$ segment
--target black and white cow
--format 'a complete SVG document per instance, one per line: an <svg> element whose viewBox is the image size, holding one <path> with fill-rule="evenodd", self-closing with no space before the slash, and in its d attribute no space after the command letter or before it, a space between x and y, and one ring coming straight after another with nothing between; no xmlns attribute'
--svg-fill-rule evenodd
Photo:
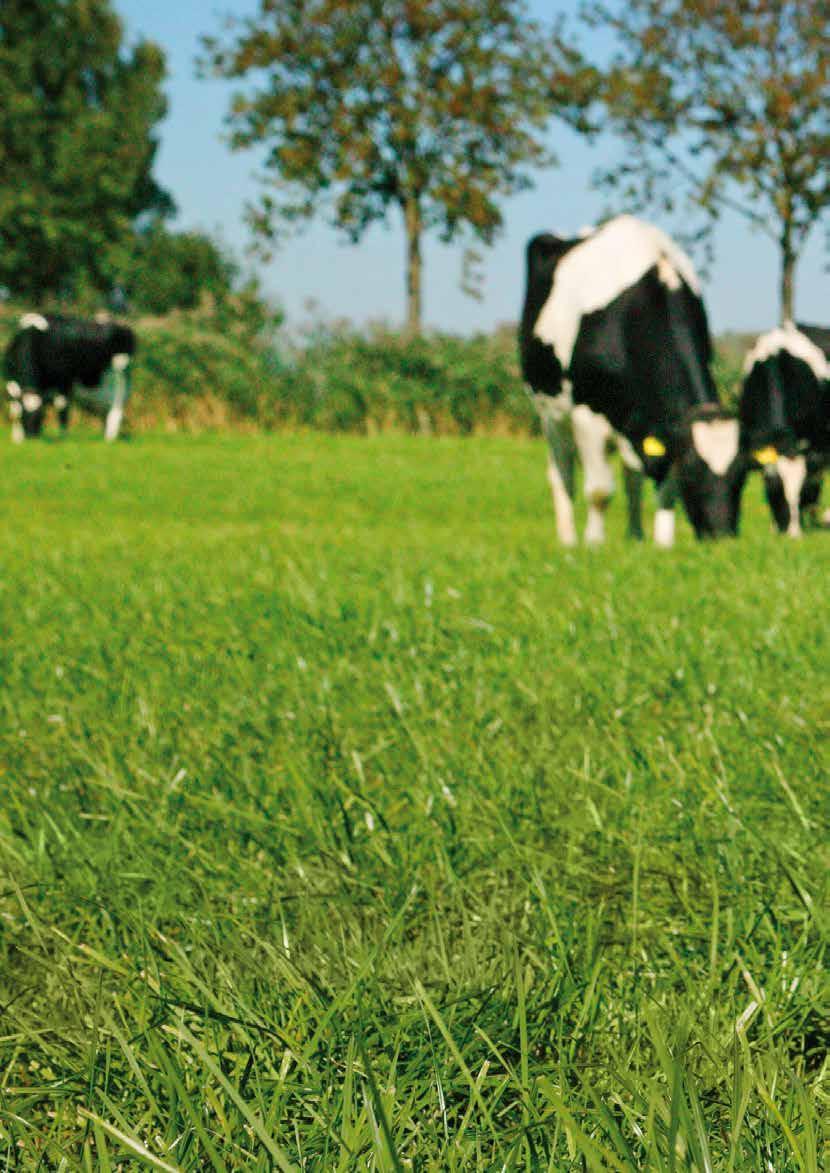
<svg viewBox="0 0 830 1173"><path fill-rule="evenodd" d="M106 410L105 437L109 440L117 439L129 390L129 366L135 350L135 337L131 329L113 322L32 313L23 316L19 329L6 349L4 365L13 439L18 442L41 433L47 406L54 403L62 429L67 427L71 401L78 386L100 395Z"/></svg>
<svg viewBox="0 0 830 1173"><path fill-rule="evenodd" d="M818 506L823 471L830 461L830 363L821 348L790 322L761 336L745 359L743 385L739 409L742 446L763 469L766 495L778 529L794 537L801 535L801 514Z"/></svg>
<svg viewBox="0 0 830 1173"><path fill-rule="evenodd" d="M573 502L575 451L582 461L588 512L585 540L598 543L604 538L604 514L614 486L608 451L615 441L622 457L629 510L629 534L642 537L640 510L642 473L657 481L659 506L655 521L655 542L669 547L674 541L674 505L679 491L698 537L736 533L747 462L739 447L739 425L720 406L710 370L711 344L698 279L690 259L659 228L624 214L573 240L546 234L535 236L528 245L526 294L519 334L523 375L532 390L549 448L549 473L560 540L566 545L576 543Z"/></svg>

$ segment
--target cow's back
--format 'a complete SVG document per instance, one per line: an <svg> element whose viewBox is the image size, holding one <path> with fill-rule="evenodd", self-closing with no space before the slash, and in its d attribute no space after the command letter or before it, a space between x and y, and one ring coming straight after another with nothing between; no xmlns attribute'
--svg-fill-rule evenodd
<svg viewBox="0 0 830 1173"><path fill-rule="evenodd" d="M711 345L706 317L693 264L678 246L660 230L628 215L609 221L588 237L563 241L555 237L538 236L528 245L527 288L521 329L523 374L534 389L556 395L565 374L572 384L573 400L606 417L615 429L636 443L652 431L665 435L677 429L693 408L718 401L710 369Z"/></svg>

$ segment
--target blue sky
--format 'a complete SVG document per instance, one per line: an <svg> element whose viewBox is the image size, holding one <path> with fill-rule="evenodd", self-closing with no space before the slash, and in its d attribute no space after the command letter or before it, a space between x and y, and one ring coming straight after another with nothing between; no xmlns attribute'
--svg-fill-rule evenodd
<svg viewBox="0 0 830 1173"><path fill-rule="evenodd" d="M177 226L211 231L241 252L250 240L243 219L244 205L257 195L255 153L232 154L221 138L232 86L218 81L196 81L194 64L200 34L219 30L223 13L243 15L257 11L257 0L230 0L206 6L201 0L114 0L131 40L143 35L157 41L167 53L169 114L163 126L157 173L180 207ZM504 203L505 229L492 249L484 249L484 298L478 303L460 291L461 252L429 238L425 243L425 317L427 325L465 333L517 319L522 295L524 246L529 236L542 229L575 230L601 216L605 198L592 190L591 177L597 167L616 158L620 147L608 137L592 147L564 127L553 129L552 142L561 166L537 175L535 189ZM375 226L358 246L347 245L326 226L317 223L282 248L273 261L260 269L266 292L282 304L293 324L308 320L310 302L324 318L348 317L359 323L381 319L397 325L404 313L403 268L404 244L401 228L393 214L387 227ZM706 297L713 329L761 330L775 324L777 312L777 253L771 241L751 231L737 218L724 218L716 238L716 258L706 283ZM823 233L817 231L801 262L797 278L797 313L804 321L827 322L830 317L830 275L824 272ZM537 11L546 15L575 9L576 0L552 3L536 0Z"/></svg>

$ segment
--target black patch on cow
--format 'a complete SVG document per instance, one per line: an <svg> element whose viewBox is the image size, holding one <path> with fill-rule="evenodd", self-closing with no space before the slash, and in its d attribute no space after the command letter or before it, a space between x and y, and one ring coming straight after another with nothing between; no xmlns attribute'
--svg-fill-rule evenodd
<svg viewBox="0 0 830 1173"><path fill-rule="evenodd" d="M700 299L682 282L677 290L670 290L652 269L605 307L583 317L576 340L569 373L574 385L574 402L584 403L610 420L614 429L628 438L643 457L643 439L654 435L666 444L667 457L659 459L644 457L648 473L661 479L675 453L676 439L693 409L707 403L717 403L717 395L708 366L710 347L706 318Z"/></svg>

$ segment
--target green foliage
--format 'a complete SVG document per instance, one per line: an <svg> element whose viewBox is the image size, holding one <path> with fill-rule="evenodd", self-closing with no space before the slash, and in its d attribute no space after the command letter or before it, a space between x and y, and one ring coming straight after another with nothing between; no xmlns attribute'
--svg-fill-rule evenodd
<svg viewBox="0 0 830 1173"><path fill-rule="evenodd" d="M781 316L793 318L795 264L810 234L830 209L830 6L801 0L628 0L623 4L593 5L588 14L591 23L608 26L616 36L617 51L606 77L605 99L612 127L626 139L626 158L606 176L623 197L675 207L682 192L694 207L715 219L724 208L735 209L774 241L781 255Z"/></svg>
<svg viewBox="0 0 830 1173"><path fill-rule="evenodd" d="M223 303L230 297L239 277L239 268L235 260L210 237L200 232L173 232L156 221L146 230L134 233L111 260L113 284L123 289L132 312L162 315L176 309L190 310L197 308L202 297L210 297L215 304Z"/></svg>
<svg viewBox="0 0 830 1173"><path fill-rule="evenodd" d="M277 5L264 0L256 17L230 20L225 38L205 38L204 71L249 83L234 99L229 118L234 148L266 145L265 174L273 181L251 220L256 231L265 238L324 207L335 225L357 241L369 226L396 207L404 218L409 244L408 279L410 328L420 328L420 235L434 228L447 240L465 229L488 242L501 225L500 198L529 185L529 167L551 161L542 134L553 110L577 118L589 95L593 74L582 69L579 58L529 19L523 0L490 0L484 5L461 0L287 0Z"/></svg>
<svg viewBox="0 0 830 1173"><path fill-rule="evenodd" d="M370 334L322 329L314 333L289 367L279 373L275 399L286 418L301 424L331 431L374 432L393 429L415 432L532 431L536 428L535 414L517 370L515 336L511 333L464 338L448 335L430 335L414 338L380 330Z"/></svg>
<svg viewBox="0 0 830 1173"><path fill-rule="evenodd" d="M37 302L49 294L71 291L87 282L100 287L101 265L110 248L128 234L139 214L171 210L171 201L153 179L152 170L157 144L154 133L167 108L161 89L165 71L163 52L147 40L125 51L122 26L108 0L4 0L0 10L0 282L14 293Z"/></svg>
<svg viewBox="0 0 830 1173"><path fill-rule="evenodd" d="M612 506L607 550L556 550L541 442L316 436L141 439L115 449L81 439L14 449L2 438L0 738L0 1152L9 1168L281 1169L612 1170L818 1171L826 1105L828 716L825 534L792 544L772 535L755 480L740 541L696 546L684 523L673 553L624 543L622 503Z"/></svg>
<svg viewBox="0 0 830 1173"><path fill-rule="evenodd" d="M135 392L128 413L132 426L141 430L167 427L193 429L259 422L270 417L273 392L268 363L263 344L244 330L235 332L219 328L215 321L182 315L171 320L145 321L139 327L139 349L135 360L133 377Z"/></svg>

